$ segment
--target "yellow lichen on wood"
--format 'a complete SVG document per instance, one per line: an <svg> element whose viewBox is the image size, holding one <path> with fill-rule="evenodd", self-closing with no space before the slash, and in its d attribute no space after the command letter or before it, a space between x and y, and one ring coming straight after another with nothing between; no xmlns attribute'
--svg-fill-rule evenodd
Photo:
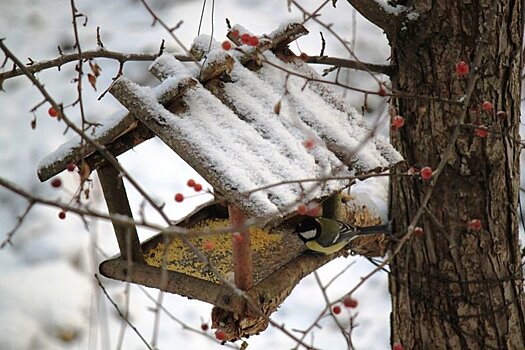
<svg viewBox="0 0 525 350"><path fill-rule="evenodd" d="M147 264L157 267L163 266L167 269L218 283L219 279L214 275L180 239L173 239L167 248L163 242L158 243L155 247L145 252L144 257ZM210 263L226 278L231 278L233 273L232 248L232 233L215 233L217 234L196 235L188 239L208 258ZM260 228L250 227L251 248L254 258L254 278L256 282L271 273L265 265L271 265L271 255L281 247L282 234L272 234ZM190 228L189 235L205 231L220 231L229 225L229 221L224 219L207 219Z"/></svg>

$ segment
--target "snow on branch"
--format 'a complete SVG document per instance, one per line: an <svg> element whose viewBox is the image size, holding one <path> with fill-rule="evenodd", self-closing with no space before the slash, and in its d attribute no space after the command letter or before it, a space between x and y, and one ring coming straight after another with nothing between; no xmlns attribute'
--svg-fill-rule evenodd
<svg viewBox="0 0 525 350"><path fill-rule="evenodd" d="M398 30L405 19L413 16L410 16L410 11L407 7L399 5L397 6L392 6L387 3L386 0L347 0L349 4L353 6L362 16L385 31L388 35L393 34Z"/></svg>

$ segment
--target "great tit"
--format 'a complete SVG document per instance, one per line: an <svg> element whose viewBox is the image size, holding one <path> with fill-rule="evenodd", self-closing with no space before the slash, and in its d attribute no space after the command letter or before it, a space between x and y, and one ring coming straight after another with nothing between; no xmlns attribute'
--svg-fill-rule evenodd
<svg viewBox="0 0 525 350"><path fill-rule="evenodd" d="M390 224L362 227L354 226L337 220L320 217L315 218L310 217L305 219L296 226L295 229L299 236L305 243L306 247L311 251L327 255L337 252L358 236L370 234L390 234L391 229Z"/></svg>

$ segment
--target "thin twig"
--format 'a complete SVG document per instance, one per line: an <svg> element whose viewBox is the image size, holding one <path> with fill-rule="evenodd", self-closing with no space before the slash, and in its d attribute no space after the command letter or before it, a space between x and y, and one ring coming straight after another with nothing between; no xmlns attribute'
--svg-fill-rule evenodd
<svg viewBox="0 0 525 350"><path fill-rule="evenodd" d="M4 248L7 244L12 244L12 239L15 233L16 233L23 223L25 218L26 218L30 211L33 207L35 203L35 201L29 200L29 203L26 209L22 215L17 218L17 223L13 229L6 234L6 238L2 241L0 245L0 249Z"/></svg>
<svg viewBox="0 0 525 350"><path fill-rule="evenodd" d="M123 314L118 306L110 296L100 280L97 274L96 274L94 275L98 282L99 287L100 287L107 298L110 302L115 308L122 319L126 321L126 322L130 327L137 335L139 337L149 350L154 350L144 338L138 330L124 314Z"/></svg>

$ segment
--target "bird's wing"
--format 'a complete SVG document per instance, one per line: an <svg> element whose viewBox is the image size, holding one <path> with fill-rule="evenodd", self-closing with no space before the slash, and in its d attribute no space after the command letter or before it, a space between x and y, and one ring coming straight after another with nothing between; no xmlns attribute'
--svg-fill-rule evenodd
<svg viewBox="0 0 525 350"><path fill-rule="evenodd" d="M340 226L339 233L339 234L332 244L335 244L340 242L345 241L349 242L351 240L359 234L359 228L350 224L339 221L338 222Z"/></svg>

